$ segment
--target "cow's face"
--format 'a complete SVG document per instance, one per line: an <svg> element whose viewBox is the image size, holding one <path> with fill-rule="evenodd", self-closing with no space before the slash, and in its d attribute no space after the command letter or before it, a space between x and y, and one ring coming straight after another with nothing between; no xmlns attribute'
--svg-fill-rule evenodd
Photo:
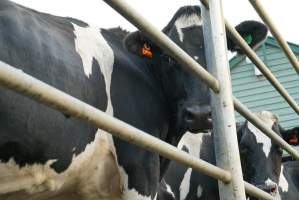
<svg viewBox="0 0 299 200"><path fill-rule="evenodd" d="M246 122L238 132L240 155L242 166L243 171L244 179L250 183L271 194L274 196L279 197L277 184L280 175L282 155L282 150L279 146L272 142L270 138L265 135L257 128L249 122ZM257 116L270 128L279 135L280 135L278 124L278 120L276 116L271 113L267 111L262 111L264 112L257 113ZM252 200L253 198L249 198Z"/></svg>
<svg viewBox="0 0 299 200"><path fill-rule="evenodd" d="M182 65L169 55L169 53L161 49L153 42L141 32L138 31L129 35L125 40L125 45L129 51L141 56L147 61L160 81L169 105L171 112L171 122L172 132L182 134L187 131L194 132L200 132L211 128L211 123L210 94L209 89L203 81L199 79L193 74L188 72ZM206 64L204 46L204 42L200 7L192 6L188 6L179 9L167 26L163 30L164 33L195 60L206 69ZM237 30L244 31L243 35L251 38L250 45L254 45L261 42L261 39L257 40L251 27L261 23L250 21ZM232 41L228 38L228 47L232 50L238 50ZM267 29L264 25L260 25L263 27L263 39L266 37Z"/></svg>
<svg viewBox="0 0 299 200"><path fill-rule="evenodd" d="M210 106L210 93L209 89L203 81L197 78L194 74L190 73L181 66L181 64L174 59L166 52L162 50L160 59L161 73L161 79L164 90L169 102L171 102L171 109L173 112L173 120L175 123L175 129L180 130L181 134L187 130L191 132L196 132L211 128L211 119L210 115L211 111ZM163 30L166 35L201 65L206 68L206 64L204 46L204 41L202 27L202 20L200 16L200 7L184 7L178 11L170 22Z"/></svg>

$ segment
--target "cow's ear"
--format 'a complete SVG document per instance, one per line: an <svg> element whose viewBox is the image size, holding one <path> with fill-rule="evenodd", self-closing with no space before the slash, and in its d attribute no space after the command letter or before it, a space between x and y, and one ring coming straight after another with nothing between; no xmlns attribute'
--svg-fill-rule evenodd
<svg viewBox="0 0 299 200"><path fill-rule="evenodd" d="M151 41L145 34L140 31L136 31L127 35L127 36L124 40L124 45L127 50L128 48L128 51L134 54L139 56L148 58L152 58L157 54L160 52L160 48Z"/></svg>
<svg viewBox="0 0 299 200"><path fill-rule="evenodd" d="M251 48L255 49L259 47L266 39L268 31L268 28L262 23L255 21L244 21L235 27L236 29L239 33L244 39ZM228 40L227 38L228 49L231 51L237 51L240 53L242 52L238 46L233 40L229 33L228 34Z"/></svg>
<svg viewBox="0 0 299 200"><path fill-rule="evenodd" d="M283 129L280 130L280 132L282 136L285 141L292 145L297 145L295 146L299 145L299 127L295 127L295 128L285 130Z"/></svg>

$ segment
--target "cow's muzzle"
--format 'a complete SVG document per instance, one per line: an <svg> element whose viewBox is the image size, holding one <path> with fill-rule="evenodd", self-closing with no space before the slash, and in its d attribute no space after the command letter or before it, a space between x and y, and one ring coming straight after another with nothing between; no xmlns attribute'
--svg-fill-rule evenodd
<svg viewBox="0 0 299 200"><path fill-rule="evenodd" d="M212 122L211 111L211 107L207 105L196 105L192 104L194 105L189 105L184 108L183 113L183 119L187 127L188 131L192 132L193 133L205 131L212 128Z"/></svg>
<svg viewBox="0 0 299 200"><path fill-rule="evenodd" d="M254 185L258 188L268 193L273 196L275 200L279 200L281 199L279 193L278 185L276 183L272 182L272 183L263 184L259 185ZM256 198L249 198L249 200L259 200Z"/></svg>

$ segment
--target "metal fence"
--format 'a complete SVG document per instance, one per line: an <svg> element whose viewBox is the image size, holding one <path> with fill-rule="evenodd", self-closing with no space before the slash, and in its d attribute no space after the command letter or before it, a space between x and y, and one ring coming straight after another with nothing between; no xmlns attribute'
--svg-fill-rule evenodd
<svg viewBox="0 0 299 200"><path fill-rule="evenodd" d="M162 48L168 51L179 62L205 82L214 92L212 96L213 118L213 124L215 128L215 143L217 163L218 167L212 165L200 159L196 159L188 154L172 146L101 111L26 74L0 61L0 85L4 86L69 115L83 120L111 133L115 136L142 147L150 151L155 152L169 159L179 162L219 180L220 180L220 192L221 199L229 199L234 200L245 199L245 192L260 199L273 200L274 198L269 194L244 181L242 177L235 126L230 126L235 123L234 112L234 108L247 119L296 159L299 160L299 153L275 133L264 125L262 121L258 118L247 108L232 95L228 63L226 55L225 32L221 0L209 0L209 5L206 0L201 0L203 4L202 9L204 24L205 40L209 40L210 46L205 47L211 56L206 60L210 70L214 76L213 76L206 71L187 54L143 17L139 14L129 5L123 0L103 0L121 14L137 27L145 33ZM226 27L237 40L244 51L296 112L299 113L297 104L257 56L241 38L233 27L226 21ZM9 191L13 191L12 184L7 184L2 182L0 185L0 193L4 193ZM298 73L298 62L293 57L290 52L286 50L287 54ZM269 17L265 17L268 21L265 20L272 32L278 32L269 21ZM250 0L257 10L262 7L257 0ZM280 44L284 44L282 38L279 36ZM263 16L264 10L260 9L259 13ZM275 37L280 34L273 34ZM226 102L224 106L221 102Z"/></svg>

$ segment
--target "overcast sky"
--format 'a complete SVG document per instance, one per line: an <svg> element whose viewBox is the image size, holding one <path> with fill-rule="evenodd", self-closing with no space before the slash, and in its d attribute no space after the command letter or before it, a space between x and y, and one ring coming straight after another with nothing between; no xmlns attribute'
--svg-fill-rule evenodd
<svg viewBox="0 0 299 200"><path fill-rule="evenodd" d="M110 27L121 26L129 30L134 30L135 28L101 0L22 0L12 0L18 3L35 9L39 11L50 13L56 15L74 17L82 20L94 26L106 28ZM299 44L299 29L296 22L299 17L299 0L286 0L282 1L272 0L263 0L262 2L285 38L288 41ZM198 4L200 0L125 0L128 2L160 29L164 27L178 8L184 5L191 5ZM236 25L242 21L251 19L260 20L259 17L253 9L248 0L223 0L225 17L233 24Z"/></svg>

